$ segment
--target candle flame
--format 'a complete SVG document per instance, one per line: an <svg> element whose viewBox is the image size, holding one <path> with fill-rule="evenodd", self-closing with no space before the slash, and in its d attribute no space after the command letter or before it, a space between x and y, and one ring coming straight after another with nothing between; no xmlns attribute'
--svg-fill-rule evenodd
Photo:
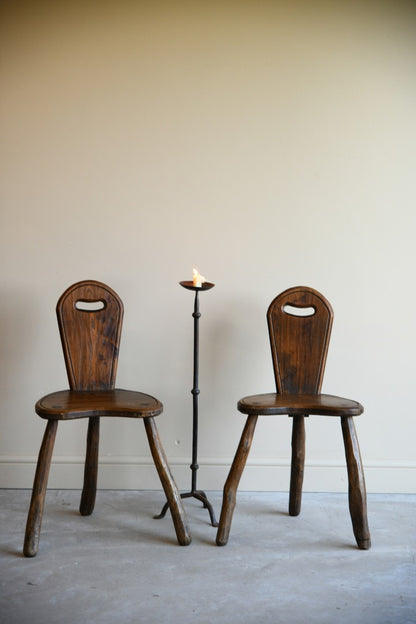
<svg viewBox="0 0 416 624"><path fill-rule="evenodd" d="M205 281L205 277L202 276L196 268L194 268L193 271L193 282L194 286L198 286L199 288L206 280Z"/></svg>

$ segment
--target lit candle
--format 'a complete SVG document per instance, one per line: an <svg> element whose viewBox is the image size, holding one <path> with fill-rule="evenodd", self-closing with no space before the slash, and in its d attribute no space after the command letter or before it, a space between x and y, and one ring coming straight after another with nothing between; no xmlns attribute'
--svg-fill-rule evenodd
<svg viewBox="0 0 416 624"><path fill-rule="evenodd" d="M206 281L204 277L203 276L199 274L198 270L194 268L193 271L193 286L196 287L201 287L204 282Z"/></svg>

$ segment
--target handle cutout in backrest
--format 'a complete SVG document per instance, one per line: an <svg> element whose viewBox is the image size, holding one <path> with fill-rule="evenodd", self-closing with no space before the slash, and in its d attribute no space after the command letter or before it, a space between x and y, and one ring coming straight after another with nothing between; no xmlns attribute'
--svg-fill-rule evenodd
<svg viewBox="0 0 416 624"><path fill-rule="evenodd" d="M75 308L80 311L97 312L103 310L106 306L106 302L103 300L84 300L80 299L75 302Z"/></svg>
<svg viewBox="0 0 416 624"><path fill-rule="evenodd" d="M308 317L316 315L316 308L313 306L308 306L304 307L288 304L283 305L283 312L289 316L304 317Z"/></svg>

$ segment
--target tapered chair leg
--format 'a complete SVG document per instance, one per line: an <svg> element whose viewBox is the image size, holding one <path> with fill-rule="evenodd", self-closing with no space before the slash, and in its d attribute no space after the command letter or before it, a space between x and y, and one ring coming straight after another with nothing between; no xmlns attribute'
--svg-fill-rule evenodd
<svg viewBox="0 0 416 624"><path fill-rule="evenodd" d="M365 480L358 440L356 433L354 422L352 417L342 417L341 420L345 451L347 465L349 488L349 506L354 535L359 548L366 550L371 547L371 541L367 517L367 508Z"/></svg>
<svg viewBox="0 0 416 624"><path fill-rule="evenodd" d="M82 516L86 516L91 515L94 509L96 496L98 467L99 440L100 426L100 417L90 417L88 427L86 455L84 471L84 481L79 510Z"/></svg>
<svg viewBox="0 0 416 624"><path fill-rule="evenodd" d="M217 530L216 542L218 546L226 545L228 541L231 526L233 514L236 503L236 495L239 482L247 460L255 430L258 417L257 415L249 415L247 419L230 471L224 486L222 507L221 512L218 531Z"/></svg>
<svg viewBox="0 0 416 624"><path fill-rule="evenodd" d="M170 469L156 426L154 419L152 417L144 418L144 424L147 435L152 456L163 487L170 510L178 541L182 545L187 545L192 541L182 500L175 481Z"/></svg>
<svg viewBox="0 0 416 624"><path fill-rule="evenodd" d="M58 420L49 420L46 427L39 454L28 515L24 543L23 554L27 557L34 557L38 551L45 497L54 445L58 423Z"/></svg>
<svg viewBox="0 0 416 624"><path fill-rule="evenodd" d="M304 416L293 416L292 435L292 447L291 470L290 486L289 505L289 515L294 516L299 515L301 509L302 489L304 473L305 451L305 427Z"/></svg>

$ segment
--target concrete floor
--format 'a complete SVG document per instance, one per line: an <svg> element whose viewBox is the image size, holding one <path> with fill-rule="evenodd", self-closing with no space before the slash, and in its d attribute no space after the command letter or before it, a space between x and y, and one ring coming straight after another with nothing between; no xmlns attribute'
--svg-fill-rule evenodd
<svg viewBox="0 0 416 624"><path fill-rule="evenodd" d="M39 552L37 558L25 559L21 552L30 492L26 490L1 490L0 495L1 540L0 545L0 624L142 624L214 624L230 623L253 624L408 624L416 622L416 495L369 495L369 519L373 545L371 551L359 551L355 546L347 506L347 496L339 494L304 494L302 514L295 519L287 516L287 493L254 493L240 492L228 546L220 548L215 545L215 529L210 526L207 513L195 499L187 499L185 504L193 536L193 543L187 547L177 545L169 513L164 520L152 520L164 501L162 493L154 491L98 491L95 513L84 519L77 513L80 491L48 491ZM218 514L221 502L221 492L207 494Z"/></svg>

